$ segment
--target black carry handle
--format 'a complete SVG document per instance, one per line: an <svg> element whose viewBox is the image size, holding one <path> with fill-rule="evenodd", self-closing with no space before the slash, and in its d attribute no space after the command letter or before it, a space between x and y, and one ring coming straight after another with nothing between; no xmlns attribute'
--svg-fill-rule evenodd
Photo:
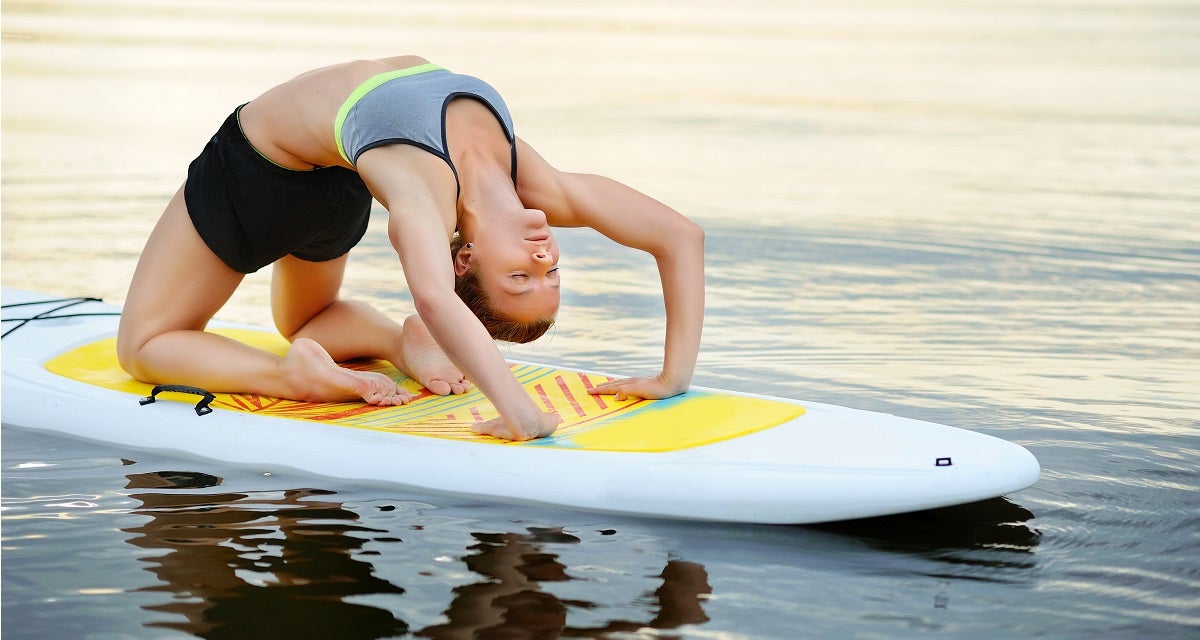
<svg viewBox="0 0 1200 640"><path fill-rule="evenodd" d="M139 402L143 405L154 403L158 394L162 392L174 392L185 393L203 396L201 400L195 405L194 410L198 416L202 416L212 412L212 408L208 405L216 398L213 394L201 388L183 385L156 385L153 388L150 396L142 398Z"/></svg>

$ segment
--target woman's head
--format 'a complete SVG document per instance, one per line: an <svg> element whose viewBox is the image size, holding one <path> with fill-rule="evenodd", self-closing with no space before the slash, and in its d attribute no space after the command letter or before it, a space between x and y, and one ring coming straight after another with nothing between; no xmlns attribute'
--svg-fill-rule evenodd
<svg viewBox="0 0 1200 640"><path fill-rule="evenodd" d="M451 254L455 271L455 291L482 323L494 339L518 343L529 343L541 336L553 325L559 304L558 248L546 226L542 231L529 234L507 234L494 236L468 243L456 233L451 243Z"/></svg>

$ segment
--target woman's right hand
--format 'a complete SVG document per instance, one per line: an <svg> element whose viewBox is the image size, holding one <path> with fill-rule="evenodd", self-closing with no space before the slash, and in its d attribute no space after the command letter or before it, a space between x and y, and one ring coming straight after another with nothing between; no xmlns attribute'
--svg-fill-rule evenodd
<svg viewBox="0 0 1200 640"><path fill-rule="evenodd" d="M519 426L514 427L502 417L474 423L471 428L476 434L489 435L506 440L517 441L524 441L551 435L562 421L558 413L538 412L530 416L529 420L523 421Z"/></svg>

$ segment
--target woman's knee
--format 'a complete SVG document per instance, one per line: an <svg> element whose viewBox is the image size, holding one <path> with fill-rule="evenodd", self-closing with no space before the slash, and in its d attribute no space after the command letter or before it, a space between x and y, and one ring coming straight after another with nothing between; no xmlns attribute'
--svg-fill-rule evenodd
<svg viewBox="0 0 1200 640"><path fill-rule="evenodd" d="M123 317L119 328L116 343L116 351L118 362L124 371L139 380L145 380L146 376L142 361L142 349L149 340L140 336L136 332Z"/></svg>

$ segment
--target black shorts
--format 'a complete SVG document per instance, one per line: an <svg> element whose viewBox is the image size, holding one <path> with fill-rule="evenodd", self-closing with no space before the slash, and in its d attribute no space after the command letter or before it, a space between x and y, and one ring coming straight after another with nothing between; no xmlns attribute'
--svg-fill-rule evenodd
<svg viewBox="0 0 1200 640"><path fill-rule="evenodd" d="M231 268L242 273L251 273L288 255L315 262L330 260L344 255L361 240L368 226L372 197L357 172L338 166L324 167L306 171L281 167L261 155L246 138L238 124L239 107L228 118L190 166L184 192L186 205L194 227L212 251Z"/></svg>

